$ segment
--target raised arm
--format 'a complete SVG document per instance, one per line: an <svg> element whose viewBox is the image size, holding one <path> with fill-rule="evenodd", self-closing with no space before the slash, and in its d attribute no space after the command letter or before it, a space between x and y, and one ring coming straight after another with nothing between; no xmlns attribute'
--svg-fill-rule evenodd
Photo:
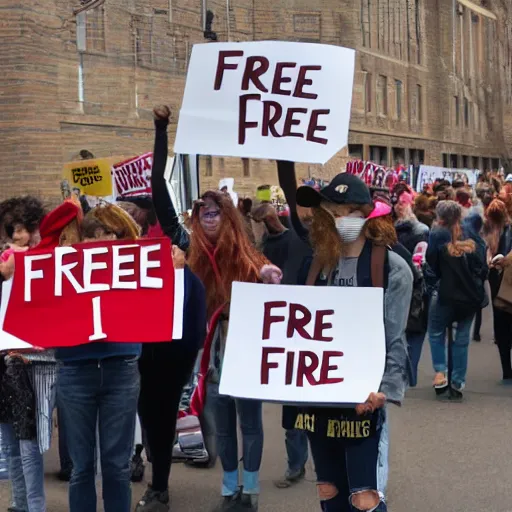
<svg viewBox="0 0 512 512"><path fill-rule="evenodd" d="M297 212L296 194L297 188L297 182L295 172L295 166L294 162L284 161L277 161L278 174L279 184L284 193L288 205L290 210L290 220L293 228L300 238L307 243L309 243L309 231L302 223Z"/></svg>
<svg viewBox="0 0 512 512"><path fill-rule="evenodd" d="M156 214L163 231L171 240L173 244L179 247L182 251L187 251L189 244L189 236L180 223L177 213L170 197L164 175L167 163L168 151L168 146L167 127L169 123L170 111L167 106L154 108L155 128L155 142L153 156L153 164L151 178L152 194L153 202Z"/></svg>

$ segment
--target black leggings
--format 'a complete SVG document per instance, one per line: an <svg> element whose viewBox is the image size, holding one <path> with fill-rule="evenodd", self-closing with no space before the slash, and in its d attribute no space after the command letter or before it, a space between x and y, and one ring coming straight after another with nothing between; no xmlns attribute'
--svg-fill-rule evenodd
<svg viewBox="0 0 512 512"><path fill-rule="evenodd" d="M512 338L512 315L494 307L493 315L494 317L494 330L495 340L499 350L500 357L504 379L512 379L512 364L511 360Z"/></svg>
<svg viewBox="0 0 512 512"><path fill-rule="evenodd" d="M180 401L183 388L190 378L196 359L198 350L194 350L179 340L167 343L144 344L140 363L141 385L139 403L139 414L142 426L145 433L151 456L153 478L152 483L153 489L160 492L167 490L170 473L175 436L176 424Z"/></svg>
<svg viewBox="0 0 512 512"><path fill-rule="evenodd" d="M480 335L482 320L482 309L479 309L476 313L474 327L473 334L473 338Z"/></svg>

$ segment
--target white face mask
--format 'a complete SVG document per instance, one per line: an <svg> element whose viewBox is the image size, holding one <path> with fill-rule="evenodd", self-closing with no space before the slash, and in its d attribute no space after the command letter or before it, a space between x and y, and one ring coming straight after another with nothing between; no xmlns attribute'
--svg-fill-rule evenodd
<svg viewBox="0 0 512 512"><path fill-rule="evenodd" d="M356 241L360 235L363 228L366 222L366 219L361 217L348 217L346 216L335 219L336 228L343 243L352 243Z"/></svg>

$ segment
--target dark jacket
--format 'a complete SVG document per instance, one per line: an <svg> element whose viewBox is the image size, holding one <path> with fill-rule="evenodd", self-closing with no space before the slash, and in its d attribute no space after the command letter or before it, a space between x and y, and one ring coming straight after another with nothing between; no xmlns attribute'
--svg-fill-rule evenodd
<svg viewBox="0 0 512 512"><path fill-rule="evenodd" d="M429 233L429 228L424 224L416 220L400 220L395 223L395 228L399 242L408 250L411 255L413 254L418 243L428 241Z"/></svg>

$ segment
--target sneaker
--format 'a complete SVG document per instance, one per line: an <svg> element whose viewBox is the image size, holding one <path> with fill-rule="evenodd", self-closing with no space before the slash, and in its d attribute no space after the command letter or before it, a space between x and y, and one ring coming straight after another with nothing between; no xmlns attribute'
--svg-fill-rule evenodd
<svg viewBox="0 0 512 512"><path fill-rule="evenodd" d="M223 496L220 503L211 511L213 512L222 512L229 511L236 512L240 510L240 490L235 495L229 496Z"/></svg>
<svg viewBox="0 0 512 512"><path fill-rule="evenodd" d="M459 402L463 400L463 394L461 390L454 387L453 386L450 390L449 395L449 399L450 401Z"/></svg>
<svg viewBox="0 0 512 512"><path fill-rule="evenodd" d="M155 491L149 484L147 491L138 503L136 507L135 512L167 512L170 510L169 505L169 494L167 490L163 492Z"/></svg>
<svg viewBox="0 0 512 512"><path fill-rule="evenodd" d="M278 488L283 489L288 488L302 480L305 476L305 468L303 467L298 470L293 470L287 469L287 470L283 479L274 481L274 485Z"/></svg>
<svg viewBox="0 0 512 512"><path fill-rule="evenodd" d="M258 510L258 495L242 494L241 499L241 505L240 509L249 511L253 512L257 512Z"/></svg>

